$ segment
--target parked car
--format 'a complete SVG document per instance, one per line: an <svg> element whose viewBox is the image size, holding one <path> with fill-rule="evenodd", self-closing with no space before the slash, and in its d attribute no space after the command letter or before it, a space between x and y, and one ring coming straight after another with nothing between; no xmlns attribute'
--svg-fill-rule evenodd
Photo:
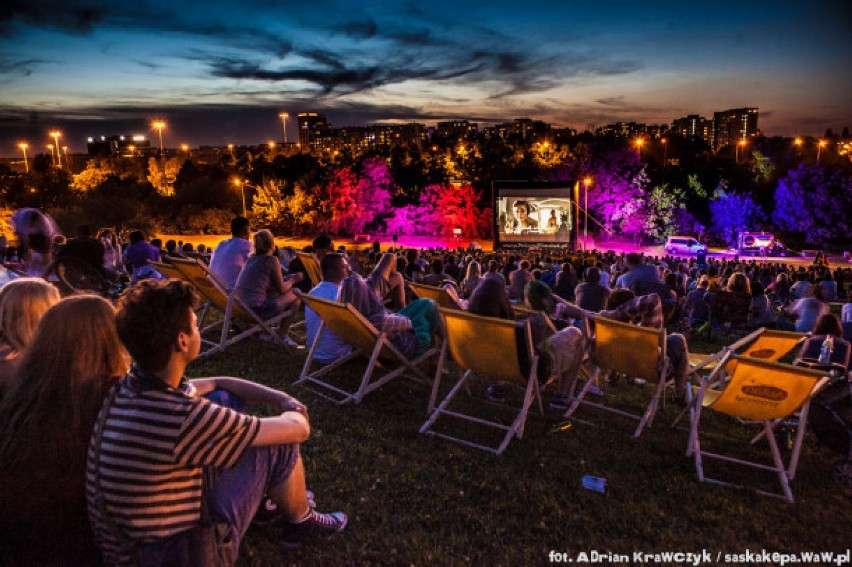
<svg viewBox="0 0 852 567"><path fill-rule="evenodd" d="M682 236L669 236L665 245L665 251L670 254L697 254L700 252L707 253L707 247L692 237Z"/></svg>

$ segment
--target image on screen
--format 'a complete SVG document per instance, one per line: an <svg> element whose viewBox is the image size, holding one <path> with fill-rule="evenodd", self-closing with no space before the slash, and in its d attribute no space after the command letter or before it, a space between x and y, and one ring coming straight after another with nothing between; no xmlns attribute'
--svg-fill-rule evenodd
<svg viewBox="0 0 852 567"><path fill-rule="evenodd" d="M501 194L497 201L497 227L500 242L567 242L572 228L572 203L569 198L560 197Z"/></svg>

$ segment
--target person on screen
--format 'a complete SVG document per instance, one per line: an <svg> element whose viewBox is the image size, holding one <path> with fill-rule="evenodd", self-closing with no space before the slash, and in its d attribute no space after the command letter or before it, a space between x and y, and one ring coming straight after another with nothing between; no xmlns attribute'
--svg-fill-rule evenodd
<svg viewBox="0 0 852 567"><path fill-rule="evenodd" d="M507 232L514 232L526 229L534 229L538 228L538 221L530 217L529 214L531 210L530 204L524 200L516 200L513 205L515 219L508 224L507 228Z"/></svg>
<svg viewBox="0 0 852 567"><path fill-rule="evenodd" d="M547 225L548 230L552 230L554 231L558 229L558 223L556 215L556 210L552 209L548 220Z"/></svg>

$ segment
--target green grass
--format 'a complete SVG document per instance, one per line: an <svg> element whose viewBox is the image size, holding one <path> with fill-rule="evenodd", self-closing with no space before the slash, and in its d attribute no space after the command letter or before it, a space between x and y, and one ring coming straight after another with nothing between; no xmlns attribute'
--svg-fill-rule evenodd
<svg viewBox="0 0 852 567"><path fill-rule="evenodd" d="M636 422L587 407L581 408L568 431L549 433L562 414L545 410L545 417L530 414L523 440L513 440L502 457L417 433L427 416L428 387L401 378L367 396L361 405L337 406L293 384L308 352L249 340L189 366L191 376L234 375L285 390L309 405L313 435L302 447L308 481L322 511L344 510L350 517L349 527L337 537L294 552L281 549L274 527L250 529L241 552L242 565L450 565L547 565L549 551L610 551L618 553L701 550L739 552L749 549L758 551L839 550L848 548L852 514L849 490L830 480L831 465L842 456L806 442L793 488L796 503L758 495L755 491L698 483L692 459L683 456L688 436L685 424L676 429L668 427L680 409L670 403L659 412L653 427L636 440L630 437ZM705 466L709 475L753 483L775 492L781 487L772 473L746 471L733 465L713 462ZM747 439L752 430L718 418L705 446L727 447L729 441ZM612 397L635 409L650 398L650 388L622 384ZM484 415L510 417L503 408L483 402L482 384L475 384L472 398L460 402ZM606 494L586 491L581 484L583 474L606 477ZM478 435L469 425L448 420L441 427L459 433ZM364 362L354 362L339 373L351 380L364 371ZM765 448L744 448L744 455L769 455ZM701 345L707 353L716 345ZM291 335L304 341L297 330Z"/></svg>

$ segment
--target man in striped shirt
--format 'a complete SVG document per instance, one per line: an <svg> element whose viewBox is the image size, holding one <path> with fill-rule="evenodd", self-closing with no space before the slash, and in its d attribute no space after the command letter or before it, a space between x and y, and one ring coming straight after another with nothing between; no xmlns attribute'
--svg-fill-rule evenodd
<svg viewBox="0 0 852 567"><path fill-rule="evenodd" d="M187 365L198 356L201 341L194 312L195 294L191 286L182 282L141 281L122 297L117 315L118 333L136 363L129 374L117 384L101 411L88 452L86 489L88 510L95 537L107 565L176 563L233 564L237 559L240 542L266 493L283 514L283 544L292 548L313 537L334 535L345 527L347 520L345 513L320 514L309 505L299 444L309 438L310 428L305 406L282 392L236 378L221 377L187 380L183 373ZM211 402L203 396L222 390L245 402L267 403L283 411L278 417L257 418Z"/></svg>

